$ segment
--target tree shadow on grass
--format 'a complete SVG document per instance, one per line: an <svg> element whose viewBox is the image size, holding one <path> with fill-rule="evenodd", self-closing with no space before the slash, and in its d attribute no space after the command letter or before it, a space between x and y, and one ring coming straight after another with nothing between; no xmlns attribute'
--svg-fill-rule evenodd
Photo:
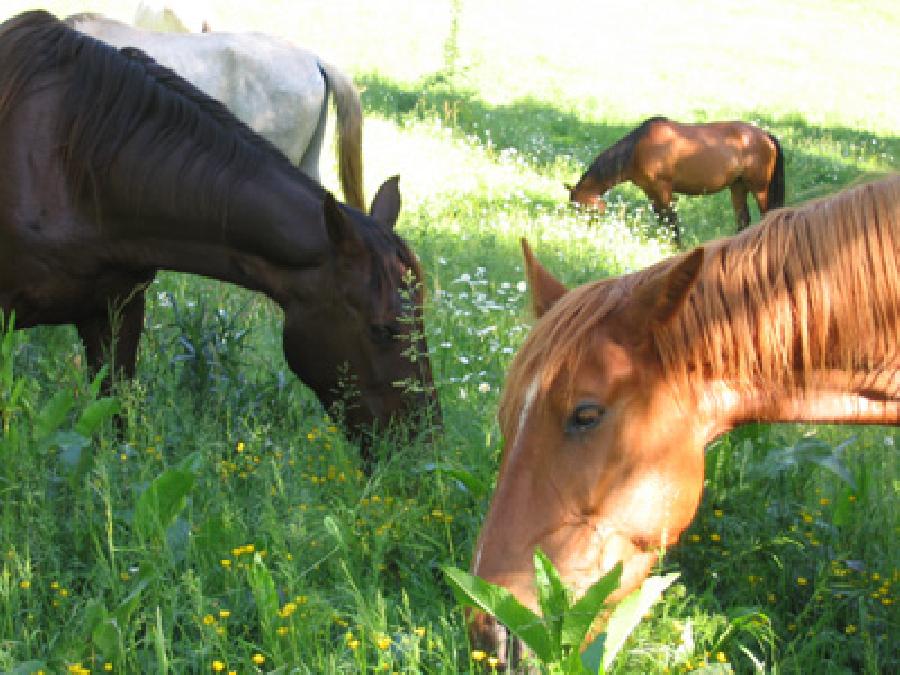
<svg viewBox="0 0 900 675"><path fill-rule="evenodd" d="M480 143L489 153L512 149L538 170L559 169L575 180L597 154L630 131L642 121L638 119L628 123L602 123L584 120L574 113L537 99L523 99L508 105L492 105L480 99L476 93L454 87L451 77L439 72L412 84L396 82L373 73L358 77L365 112L382 116L400 125L410 120L438 119L442 124ZM819 126L807 123L799 114L781 117L755 112L743 117L769 130L781 140L786 154L787 203L796 203L832 192L872 174L900 170L900 137L876 135L862 130L838 126Z"/></svg>

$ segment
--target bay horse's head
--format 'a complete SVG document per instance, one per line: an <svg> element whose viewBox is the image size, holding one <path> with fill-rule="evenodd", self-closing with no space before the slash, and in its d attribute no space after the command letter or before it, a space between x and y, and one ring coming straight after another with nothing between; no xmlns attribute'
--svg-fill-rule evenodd
<svg viewBox="0 0 900 675"><path fill-rule="evenodd" d="M283 345L288 364L329 409L337 408L352 434L363 440L365 457L371 430L385 430L394 422L419 422L430 418L439 422L439 407L433 383L422 318L423 284L422 271L414 254L393 229L399 213L400 197L395 176L384 183L373 200L370 215L340 205L329 195L325 195L324 217L330 249L325 262L307 274L295 276L283 305L285 311Z"/></svg>
<svg viewBox="0 0 900 675"><path fill-rule="evenodd" d="M703 259L702 248L633 275L599 281L569 291L536 261L523 239L527 277L531 288L534 310L539 319L511 365L500 408L500 421L505 443L496 489L474 554L473 573L508 589L525 605L540 612L533 583L533 552L537 546L549 556L565 581L579 596L618 562L623 561L621 585L610 601L623 597L644 579L663 547L673 544L694 515L700 498L703 475L703 449L708 435L692 417L692 406L666 380L653 339L654 330L669 321L691 289ZM506 631L484 615L475 615L472 626L474 643L504 657Z"/></svg>
<svg viewBox="0 0 900 675"><path fill-rule="evenodd" d="M586 207L592 208L596 210L601 214L606 213L606 202L603 197L606 188L600 185L599 181L594 178L590 173L586 173L578 182L575 186L566 183L564 186L568 192L570 202Z"/></svg>

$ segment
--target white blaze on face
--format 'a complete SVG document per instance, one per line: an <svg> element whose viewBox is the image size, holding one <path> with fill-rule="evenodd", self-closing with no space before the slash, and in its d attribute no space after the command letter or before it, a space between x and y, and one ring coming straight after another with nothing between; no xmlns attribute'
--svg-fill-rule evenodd
<svg viewBox="0 0 900 675"><path fill-rule="evenodd" d="M517 427L515 444L510 449L510 453L515 453L519 446L519 440L524 429L540 388L541 376L539 372L527 388L526 393L520 413ZM479 541L478 546L475 553L473 565L473 570L477 575L480 565L483 546L483 541Z"/></svg>

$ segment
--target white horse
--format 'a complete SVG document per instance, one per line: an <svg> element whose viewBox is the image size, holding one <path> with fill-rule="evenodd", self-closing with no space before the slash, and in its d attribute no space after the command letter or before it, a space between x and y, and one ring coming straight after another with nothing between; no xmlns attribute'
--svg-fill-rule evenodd
<svg viewBox="0 0 900 675"><path fill-rule="evenodd" d="M78 14L65 20L73 28L117 47L137 47L161 64L175 71L205 93L226 105L238 118L275 145L306 174L319 182L319 160L325 132L328 92L332 93L337 115L339 176L346 203L365 211L362 174L361 139L362 111L358 92L349 78L314 54L277 37L258 33L168 33L142 30L96 14Z"/></svg>

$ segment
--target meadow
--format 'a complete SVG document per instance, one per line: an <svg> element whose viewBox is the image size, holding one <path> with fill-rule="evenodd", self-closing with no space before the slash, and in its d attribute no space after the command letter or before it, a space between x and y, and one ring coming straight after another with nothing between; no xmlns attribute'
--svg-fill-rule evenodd
<svg viewBox="0 0 900 675"><path fill-rule="evenodd" d="M398 230L411 242L427 273L426 329L444 416L444 431L433 445L391 434L376 442L377 467L364 475L357 450L287 367L280 349L280 310L260 295L205 279L163 272L152 285L136 380L118 384L113 400L102 399L83 367L80 344L69 326L0 333L0 673L240 673L489 673L491 656L469 650L463 618L440 571L442 564L466 568L489 500L502 446L495 414L507 364L531 325L518 239L526 235L545 264L569 285L640 268L674 252L638 189L617 187L602 219L568 207L562 183L575 180L594 155L648 116L663 114L686 122L730 118L757 122L779 137L785 150L788 205L900 168L900 68L896 56L900 9L893 1L762 0L743 6L698 0L559 4L463 0L322 0L209 3L210 21L215 30L258 30L290 37L350 72L362 92L367 195L390 175L399 174L404 203ZM627 642L614 673L884 673L900 671L898 430L894 427L744 426L709 446L703 505L690 528L660 562L658 572L681 574ZM735 224L727 194L678 200L686 245L732 233ZM60 15L92 9L128 20L133 3L67 0L40 5ZM338 190L331 153L325 152L323 182ZM35 4L4 0L0 19ZM109 421L115 410L125 419L121 435Z"/></svg>

